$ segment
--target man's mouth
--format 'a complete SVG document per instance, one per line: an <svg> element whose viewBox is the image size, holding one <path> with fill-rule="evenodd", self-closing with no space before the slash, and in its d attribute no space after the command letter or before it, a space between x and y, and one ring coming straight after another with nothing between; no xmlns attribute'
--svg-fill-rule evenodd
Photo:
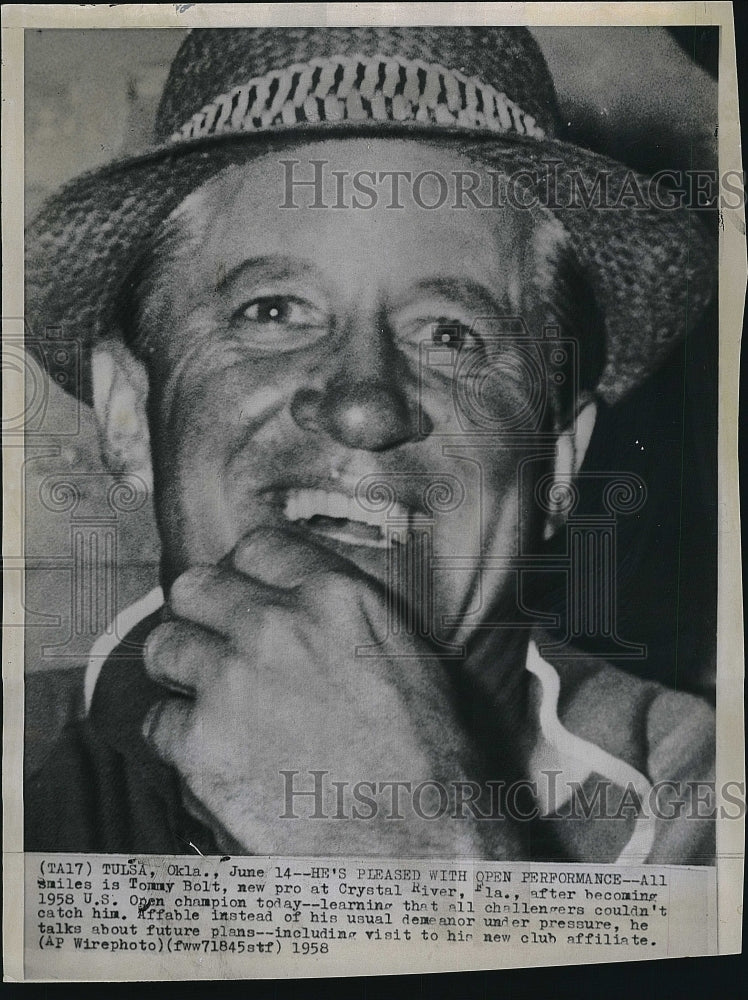
<svg viewBox="0 0 748 1000"><path fill-rule="evenodd" d="M384 511L373 511L366 509L352 496L339 492L316 488L288 489L285 500L284 515L288 521L302 525L314 532L328 538L351 545L385 549L407 537L407 531L387 531L388 527L406 529L413 526L416 514L396 501Z"/></svg>

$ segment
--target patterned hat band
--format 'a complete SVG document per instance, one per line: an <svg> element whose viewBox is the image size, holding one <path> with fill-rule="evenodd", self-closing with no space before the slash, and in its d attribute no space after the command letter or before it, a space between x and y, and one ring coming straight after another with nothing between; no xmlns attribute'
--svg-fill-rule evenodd
<svg viewBox="0 0 748 1000"><path fill-rule="evenodd" d="M213 99L170 136L173 143L229 132L253 132L302 123L379 122L415 122L434 125L484 129L497 133L509 133L543 139L545 134L536 121L503 93L477 79L438 64L387 56L349 56L339 55L297 63L280 70L273 70Z"/></svg>

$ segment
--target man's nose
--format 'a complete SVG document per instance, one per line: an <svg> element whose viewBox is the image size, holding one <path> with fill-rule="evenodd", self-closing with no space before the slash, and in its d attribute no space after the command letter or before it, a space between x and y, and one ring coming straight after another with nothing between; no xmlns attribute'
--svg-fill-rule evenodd
<svg viewBox="0 0 748 1000"><path fill-rule="evenodd" d="M396 382L385 382L382 378L368 381L334 378L322 391L302 389L297 392L291 404L291 413L298 426L305 430L322 431L338 442L351 449L371 451L383 451L425 436L429 429L419 417L417 406L412 406Z"/></svg>
<svg viewBox="0 0 748 1000"><path fill-rule="evenodd" d="M346 330L340 349L347 362L332 374L322 389L303 388L298 391L291 403L291 413L298 426L308 431L324 433L352 450L383 451L426 436L432 428L423 415L419 415L416 389L407 384L406 361L396 350L384 317L380 314L366 322L360 315L352 319Z"/></svg>

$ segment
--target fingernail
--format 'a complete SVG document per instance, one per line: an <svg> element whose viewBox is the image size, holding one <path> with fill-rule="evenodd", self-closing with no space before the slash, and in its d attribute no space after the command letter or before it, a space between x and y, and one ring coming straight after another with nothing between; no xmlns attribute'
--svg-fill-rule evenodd
<svg viewBox="0 0 748 1000"><path fill-rule="evenodd" d="M172 584L168 596L168 603L173 607L182 603L189 604L199 599L205 587L211 586L211 578L220 570L214 565L195 565L185 570Z"/></svg>
<svg viewBox="0 0 748 1000"><path fill-rule="evenodd" d="M158 701L147 711L141 730L145 742L152 743L154 734L165 706L165 701Z"/></svg>
<svg viewBox="0 0 748 1000"><path fill-rule="evenodd" d="M161 649L173 639L178 629L178 624L174 621L170 621L162 624L152 631L147 638L144 647L143 654L144 660L148 663L152 661L155 655L157 650Z"/></svg>

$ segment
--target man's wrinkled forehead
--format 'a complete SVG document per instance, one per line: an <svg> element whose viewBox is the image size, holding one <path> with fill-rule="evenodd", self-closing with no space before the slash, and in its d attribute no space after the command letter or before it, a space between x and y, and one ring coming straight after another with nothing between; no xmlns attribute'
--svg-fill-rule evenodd
<svg viewBox="0 0 748 1000"><path fill-rule="evenodd" d="M438 277L446 281L462 277L489 285L516 310L537 284L543 285L553 269L546 263L558 256L564 237L558 222L506 205L485 210L459 194L466 175L475 176L484 168L454 148L425 141L348 139L320 141L264 155L224 170L186 198L165 222L154 241L150 264L157 264L160 281L147 283L174 302L170 291L182 298L184 275L212 290L248 260L256 258L285 260L289 267L319 272L328 281L362 291L374 285L404 287ZM295 185L289 188L289 170Z"/></svg>

